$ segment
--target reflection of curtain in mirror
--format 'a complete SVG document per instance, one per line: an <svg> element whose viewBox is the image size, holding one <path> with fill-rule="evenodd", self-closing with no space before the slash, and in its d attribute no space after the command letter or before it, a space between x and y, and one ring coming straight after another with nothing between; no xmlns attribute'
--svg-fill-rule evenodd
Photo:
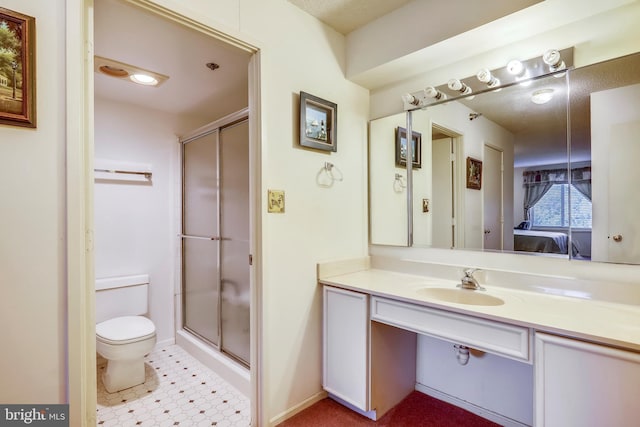
<svg viewBox="0 0 640 427"><path fill-rule="evenodd" d="M523 184L525 189L524 200L524 216L525 220L531 220L530 215L530 210L551 188L555 184L567 183L566 170L564 169L548 169L550 170L528 171L523 172Z"/></svg>
<svg viewBox="0 0 640 427"><path fill-rule="evenodd" d="M584 167L582 168L578 168L572 169L572 186L574 187L591 202L592 198L591 171L591 167Z"/></svg>

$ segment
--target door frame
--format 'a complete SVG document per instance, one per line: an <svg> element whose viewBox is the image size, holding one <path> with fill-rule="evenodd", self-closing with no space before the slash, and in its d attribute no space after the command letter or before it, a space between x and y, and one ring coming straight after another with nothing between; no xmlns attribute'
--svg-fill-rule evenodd
<svg viewBox="0 0 640 427"><path fill-rule="evenodd" d="M65 194L66 216L66 335L67 357L66 361L67 383L65 398L69 406L69 423L75 426L94 426L96 422L97 397L95 335L95 283L93 236L94 231L93 184L94 131L93 32L93 0L65 0L66 92L66 183ZM261 204L261 151L260 48L247 42L238 34L231 35L147 0L123 0L178 23L252 53L249 64L249 133L250 155L250 218L251 236L250 249L253 256L253 265L250 272L251 290L251 416L253 425L263 425L264 415L262 392L262 338L261 239L261 221L259 208Z"/></svg>

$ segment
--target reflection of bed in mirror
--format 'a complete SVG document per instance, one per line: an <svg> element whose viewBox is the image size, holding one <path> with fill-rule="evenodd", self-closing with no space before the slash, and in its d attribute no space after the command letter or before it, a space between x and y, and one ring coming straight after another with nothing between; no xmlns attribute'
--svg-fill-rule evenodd
<svg viewBox="0 0 640 427"><path fill-rule="evenodd" d="M534 230L528 230L514 229L514 251L520 251L545 253L568 254L568 235L564 233ZM572 256L578 256L578 251L576 246L572 243Z"/></svg>

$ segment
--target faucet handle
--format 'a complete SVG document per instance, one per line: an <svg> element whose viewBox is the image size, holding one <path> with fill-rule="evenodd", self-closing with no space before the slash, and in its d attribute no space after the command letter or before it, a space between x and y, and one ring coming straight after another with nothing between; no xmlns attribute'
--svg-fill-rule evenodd
<svg viewBox="0 0 640 427"><path fill-rule="evenodd" d="M464 270L465 277L472 277L473 275L476 271L480 271L480 269L476 268L469 268Z"/></svg>

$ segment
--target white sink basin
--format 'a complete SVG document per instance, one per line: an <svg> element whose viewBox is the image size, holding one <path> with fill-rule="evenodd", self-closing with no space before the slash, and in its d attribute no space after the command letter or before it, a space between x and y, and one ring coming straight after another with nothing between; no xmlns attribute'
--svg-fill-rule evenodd
<svg viewBox="0 0 640 427"><path fill-rule="evenodd" d="M427 287L416 290L419 295L434 299L453 303L469 305L496 306L505 304L503 299L484 293L483 291L454 288Z"/></svg>

